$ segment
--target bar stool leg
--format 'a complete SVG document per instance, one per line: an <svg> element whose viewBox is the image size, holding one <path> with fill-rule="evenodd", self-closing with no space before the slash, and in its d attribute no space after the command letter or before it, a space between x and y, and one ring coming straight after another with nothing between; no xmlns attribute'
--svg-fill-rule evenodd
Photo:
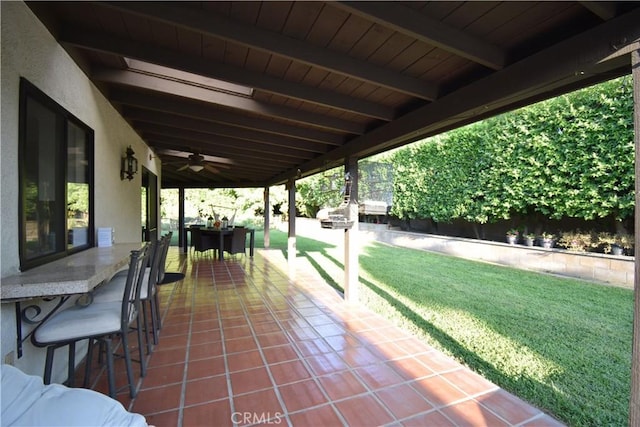
<svg viewBox="0 0 640 427"><path fill-rule="evenodd" d="M51 374L54 354L55 350L55 346L48 346L47 349L45 365L44 378L43 378L45 386L51 383Z"/></svg>
<svg viewBox="0 0 640 427"><path fill-rule="evenodd" d="M74 387L75 383L75 342L70 342L68 345L68 370L67 387Z"/></svg>

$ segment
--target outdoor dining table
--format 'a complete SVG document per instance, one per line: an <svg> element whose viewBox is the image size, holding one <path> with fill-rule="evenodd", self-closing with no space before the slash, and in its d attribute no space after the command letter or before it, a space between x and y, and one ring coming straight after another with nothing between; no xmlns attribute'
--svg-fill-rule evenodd
<svg viewBox="0 0 640 427"><path fill-rule="evenodd" d="M38 316L41 310L37 302L22 309L21 303L29 300L40 299L51 299L60 298L59 303L50 312L57 310L70 296L90 293L94 288L110 278L119 270L127 266L130 258L131 251L142 249L142 243L121 243L106 247L95 247L75 253L40 266L0 279L0 303L14 303L16 307L17 339L18 358L21 356L23 339L22 334L22 320L32 323L38 323L44 319L32 320L26 312L30 308Z"/></svg>
<svg viewBox="0 0 640 427"><path fill-rule="evenodd" d="M218 249L218 258L220 261L224 260L224 236L233 234L233 228L212 228L198 227L202 234L218 237L219 241ZM255 229L247 228L247 232L250 236L250 241L249 245L250 257L254 257L255 237ZM188 244L187 233L191 231L191 227L185 227L184 231L183 248L184 253L188 253Z"/></svg>

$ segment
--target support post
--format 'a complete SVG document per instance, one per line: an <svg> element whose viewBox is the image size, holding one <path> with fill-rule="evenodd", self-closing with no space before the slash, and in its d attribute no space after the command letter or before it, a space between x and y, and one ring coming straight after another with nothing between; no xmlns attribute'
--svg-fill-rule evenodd
<svg viewBox="0 0 640 427"><path fill-rule="evenodd" d="M184 253L188 252L188 246L186 241L185 222L185 191L184 187L179 187L178 192L179 199L178 208L178 216L179 214L178 223L178 246Z"/></svg>
<svg viewBox="0 0 640 427"><path fill-rule="evenodd" d="M638 248L640 248L640 214L637 207L640 206L640 48L637 44L636 47L631 53L631 59L633 82L634 114L635 171L635 203L636 207L635 214L635 245L636 251L635 262L634 295L633 336L632 353L631 388L629 416L629 426L640 426L640 254Z"/></svg>
<svg viewBox="0 0 640 427"><path fill-rule="evenodd" d="M351 184L350 198L348 207L349 219L354 221L352 228L345 229L344 244L344 285L345 299L349 302L357 303L359 299L359 262L358 258L359 248L359 237L358 204L357 200L358 190L358 163L356 158L347 158L345 164L345 174L350 174Z"/></svg>
<svg viewBox="0 0 640 427"><path fill-rule="evenodd" d="M296 238L296 232L295 228L296 222L296 212L295 203L296 199L295 194L296 189L295 186L295 179L291 178L287 183L288 197L288 243L287 250L288 255L289 275L291 279L295 277L297 251Z"/></svg>
<svg viewBox="0 0 640 427"><path fill-rule="evenodd" d="M270 247L270 192L269 187L265 187L264 192L264 248L267 249Z"/></svg>

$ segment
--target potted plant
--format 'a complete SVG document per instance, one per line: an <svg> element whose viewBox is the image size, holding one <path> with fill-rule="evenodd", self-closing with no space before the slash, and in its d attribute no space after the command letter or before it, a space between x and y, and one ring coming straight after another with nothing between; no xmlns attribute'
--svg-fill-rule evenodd
<svg viewBox="0 0 640 427"><path fill-rule="evenodd" d="M635 238L634 235L625 233L617 233L615 236L615 245L620 247L624 250L620 251L621 256L624 252L628 255L632 255L633 250L635 242ZM613 252L613 246L612 248L612 254ZM615 251L618 252L618 250Z"/></svg>
<svg viewBox="0 0 640 427"><path fill-rule="evenodd" d="M523 236L524 242L526 246L533 246L535 241L535 237L536 237L534 233L524 233Z"/></svg>
<svg viewBox="0 0 640 427"><path fill-rule="evenodd" d="M540 237L542 241L542 247L547 248L552 248L554 243L553 241L554 237L555 236L551 233L546 232L542 232L540 236Z"/></svg>
<svg viewBox="0 0 640 427"><path fill-rule="evenodd" d="M506 239L508 243L513 245L516 244L519 235L519 231L516 229L511 229L506 232Z"/></svg>

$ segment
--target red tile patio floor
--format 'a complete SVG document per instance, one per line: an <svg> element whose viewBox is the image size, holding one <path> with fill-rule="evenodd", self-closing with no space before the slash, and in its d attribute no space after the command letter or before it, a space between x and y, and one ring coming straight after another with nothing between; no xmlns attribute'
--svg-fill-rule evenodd
<svg viewBox="0 0 640 427"><path fill-rule="evenodd" d="M159 287L164 322L159 342L149 357L147 376L138 380L138 396L131 400L125 390L117 398L130 410L145 415L149 423L158 426L220 426L269 425L322 426L504 426L559 426L559 422L472 372L428 345L361 306L349 304L309 268L298 269L294 283L283 272L275 251L257 251L255 258L240 256L220 262L209 256L179 255L177 249L171 248L168 262L171 270L185 269L186 277L183 281ZM106 391L104 374L96 382L94 389ZM121 384L125 373L119 368L118 380Z"/></svg>

